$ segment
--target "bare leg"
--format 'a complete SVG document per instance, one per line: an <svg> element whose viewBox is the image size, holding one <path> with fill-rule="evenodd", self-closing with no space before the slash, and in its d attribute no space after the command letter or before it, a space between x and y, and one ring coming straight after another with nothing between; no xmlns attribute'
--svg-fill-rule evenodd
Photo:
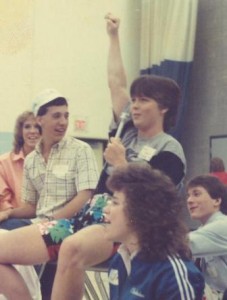
<svg viewBox="0 0 227 300"><path fill-rule="evenodd" d="M98 264L110 257L113 248L113 244L105 239L104 227L101 225L94 225L81 230L75 234L65 239L62 244L60 249L56 274L53 286L52 295L51 300L60 300L64 299L71 300L79 300L83 298L84 284L84 275L86 267Z"/></svg>
<svg viewBox="0 0 227 300"><path fill-rule="evenodd" d="M7 265L0 265L0 294L1 294L5 295L8 300L15 300L13 299L22 300L32 300L31 296L27 287L22 277L19 273L14 267Z"/></svg>
<svg viewBox="0 0 227 300"><path fill-rule="evenodd" d="M37 225L30 225L24 227L9 231L0 231L0 263L15 264L31 265L38 264L48 261L49 257L48 252Z"/></svg>

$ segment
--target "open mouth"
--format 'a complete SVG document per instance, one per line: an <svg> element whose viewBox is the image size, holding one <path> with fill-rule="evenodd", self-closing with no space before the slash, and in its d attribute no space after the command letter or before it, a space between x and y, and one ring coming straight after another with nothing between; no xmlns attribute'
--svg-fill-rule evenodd
<svg viewBox="0 0 227 300"><path fill-rule="evenodd" d="M64 134L66 130L64 129L56 129L55 132L59 134Z"/></svg>
<svg viewBox="0 0 227 300"><path fill-rule="evenodd" d="M132 114L133 119L136 119L140 117L140 114L134 113L136 114Z"/></svg>
<svg viewBox="0 0 227 300"><path fill-rule="evenodd" d="M39 139L39 137L28 137L27 140L27 142L33 143L37 143Z"/></svg>
<svg viewBox="0 0 227 300"><path fill-rule="evenodd" d="M110 224L110 221L106 215L104 215L104 220L105 224Z"/></svg>
<svg viewBox="0 0 227 300"><path fill-rule="evenodd" d="M192 213L196 211L197 209L197 207L190 207L189 209L190 213Z"/></svg>

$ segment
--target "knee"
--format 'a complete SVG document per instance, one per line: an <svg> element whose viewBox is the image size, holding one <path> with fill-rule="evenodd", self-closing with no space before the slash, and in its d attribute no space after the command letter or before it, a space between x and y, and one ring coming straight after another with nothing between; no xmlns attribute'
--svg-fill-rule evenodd
<svg viewBox="0 0 227 300"><path fill-rule="evenodd" d="M60 248L59 255L59 262L61 261L63 266L66 267L82 267L83 265L83 251L82 251L80 242L76 240L71 237L67 237L63 242Z"/></svg>

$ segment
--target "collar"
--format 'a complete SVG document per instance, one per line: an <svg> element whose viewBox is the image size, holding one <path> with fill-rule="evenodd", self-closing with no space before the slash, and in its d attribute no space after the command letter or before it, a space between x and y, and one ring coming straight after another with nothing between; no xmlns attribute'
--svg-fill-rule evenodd
<svg viewBox="0 0 227 300"><path fill-rule="evenodd" d="M158 138L160 138L165 135L167 134L163 131L162 131L158 133L153 136L149 137L137 136L137 141L142 142L146 142L150 141L149 142L154 140Z"/></svg>
<svg viewBox="0 0 227 300"><path fill-rule="evenodd" d="M127 248L124 244L121 244L118 249L118 253L120 254L125 265L126 271L127 269L127 272L128 276L131 272L131 263L132 259L136 256L138 252L136 251L130 254L130 253Z"/></svg>
<svg viewBox="0 0 227 300"><path fill-rule="evenodd" d="M226 215L224 215L221 211L217 211L219 212L216 212L210 216L210 217L204 225L206 225L213 222L214 221L218 220L223 217L226 217Z"/></svg>
<svg viewBox="0 0 227 300"><path fill-rule="evenodd" d="M51 149L59 149L59 150L63 148L65 145L67 141L67 137L64 136L59 142L53 145L52 145ZM42 152L42 147L43 141L42 139L36 144L35 149L35 150L41 154Z"/></svg>
<svg viewBox="0 0 227 300"><path fill-rule="evenodd" d="M24 160L25 158L24 154L22 150L22 149L18 152L20 153L16 153L12 152L12 159L13 161Z"/></svg>

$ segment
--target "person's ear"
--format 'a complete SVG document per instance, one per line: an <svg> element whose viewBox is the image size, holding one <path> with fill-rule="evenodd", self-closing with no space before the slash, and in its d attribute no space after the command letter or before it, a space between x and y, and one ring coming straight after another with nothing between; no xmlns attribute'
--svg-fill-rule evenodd
<svg viewBox="0 0 227 300"><path fill-rule="evenodd" d="M36 121L41 128L41 121L42 117L41 116L37 116L36 119Z"/></svg>
<svg viewBox="0 0 227 300"><path fill-rule="evenodd" d="M215 198L215 207L220 207L221 205L222 199L221 198L217 198L216 200Z"/></svg>

